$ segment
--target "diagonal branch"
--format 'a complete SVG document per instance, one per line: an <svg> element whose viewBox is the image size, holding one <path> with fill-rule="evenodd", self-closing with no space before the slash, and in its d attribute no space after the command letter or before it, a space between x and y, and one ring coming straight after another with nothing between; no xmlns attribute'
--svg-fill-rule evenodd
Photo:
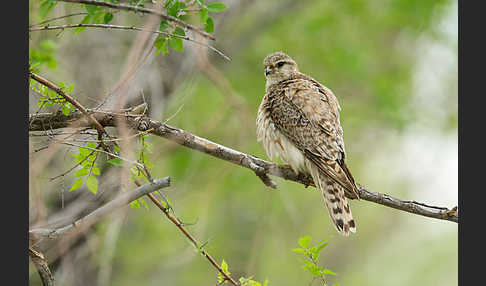
<svg viewBox="0 0 486 286"><path fill-rule="evenodd" d="M157 200L154 195L150 193L146 195L152 200L152 201L166 216L170 221L176 225L179 229L191 242L200 252L203 256L207 258L211 265L213 265L224 278L229 281L234 285L238 286L240 284L234 280L231 276L224 271L206 250L204 250L202 246L198 242L184 227L180 220L173 215L169 212L170 206L163 206L161 202ZM134 182L138 185L141 184L137 181Z"/></svg>
<svg viewBox="0 0 486 286"><path fill-rule="evenodd" d="M151 119L147 117L140 117L118 114L113 112L101 111L91 111L92 113L103 126L114 126L117 124L115 118L124 119L128 126L133 129L140 131L144 131L153 128L152 134L162 137L191 149L199 151L215 157L252 170L261 178L267 186L275 184L267 175L277 176L287 180L295 181L306 186L314 185L312 178L304 174L295 174L291 168L287 166L283 166L263 160L251 155L246 154L197 136L179 128L173 127ZM443 207L430 206L425 204L412 201L401 200L386 194L378 193L361 186L359 192L360 199L365 200L407 212L419 215L458 223L459 217L457 207L451 209ZM66 127L82 115L78 113L74 113L68 116L61 114L45 114L30 115L32 122L29 131L42 131L43 124L49 123L53 129Z"/></svg>
<svg viewBox="0 0 486 286"><path fill-rule="evenodd" d="M110 213L117 210L121 207L143 196L160 189L170 186L170 177L166 177L160 179L154 180L153 183L148 183L137 188L132 191L121 194L116 198L82 218L66 226L54 229L40 228L29 230L29 235L34 242L39 238L45 237L53 239L80 228L86 228L92 225Z"/></svg>
<svg viewBox="0 0 486 286"><path fill-rule="evenodd" d="M54 284L54 278L50 269L49 270L48 262L44 254L37 250L32 247L29 247L29 258L30 256L32 262L36 268L40 276L42 282L44 286L53 286Z"/></svg>
<svg viewBox="0 0 486 286"><path fill-rule="evenodd" d="M128 5L111 3L109 2L105 2L90 0L58 0L56 1L63 2L76 3L93 5L98 6L102 6L115 9L122 10L137 12L141 12L141 13L158 15L163 19L167 21L172 22L180 26L196 32L200 34L204 37L213 40L215 40L214 36L201 30L194 26L186 23L179 19L174 17L152 9L147 8Z"/></svg>

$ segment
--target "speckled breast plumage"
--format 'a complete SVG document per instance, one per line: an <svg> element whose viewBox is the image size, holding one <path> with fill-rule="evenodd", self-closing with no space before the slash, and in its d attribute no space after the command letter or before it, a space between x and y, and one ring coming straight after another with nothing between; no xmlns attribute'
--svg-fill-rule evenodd
<svg viewBox="0 0 486 286"><path fill-rule="evenodd" d="M275 126L271 118L271 110L267 107L270 103L266 95L259 106L257 118L257 141L262 142L267 154L271 160L276 159L280 157L285 163L289 164L296 173L300 172L307 173L306 160L301 151L296 148Z"/></svg>

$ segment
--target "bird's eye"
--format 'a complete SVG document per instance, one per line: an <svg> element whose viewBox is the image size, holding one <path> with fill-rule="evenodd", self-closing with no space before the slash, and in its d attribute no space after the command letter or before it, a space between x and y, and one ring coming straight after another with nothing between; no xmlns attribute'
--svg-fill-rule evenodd
<svg viewBox="0 0 486 286"><path fill-rule="evenodd" d="M286 63L282 61L280 62L278 62L277 65L279 68L281 67Z"/></svg>

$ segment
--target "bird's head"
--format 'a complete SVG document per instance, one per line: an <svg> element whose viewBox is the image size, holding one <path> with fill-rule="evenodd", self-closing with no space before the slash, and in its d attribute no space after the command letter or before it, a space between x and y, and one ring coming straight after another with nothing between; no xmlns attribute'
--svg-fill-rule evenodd
<svg viewBox="0 0 486 286"><path fill-rule="evenodd" d="M264 60L264 64L265 74L267 81L267 85L277 83L283 80L290 79L297 71L298 73L298 68L296 63L291 57L286 54L282 52L275 52L268 55Z"/></svg>

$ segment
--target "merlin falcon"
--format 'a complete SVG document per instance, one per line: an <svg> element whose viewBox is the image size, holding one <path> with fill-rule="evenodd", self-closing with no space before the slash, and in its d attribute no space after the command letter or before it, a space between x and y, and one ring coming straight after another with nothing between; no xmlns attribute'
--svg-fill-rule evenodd
<svg viewBox="0 0 486 286"><path fill-rule="evenodd" d="M292 168L294 172L308 174L313 178L316 188L320 190L331 219L336 229L340 234L348 236L350 232L356 232L356 226L345 194L352 198L359 199L358 189L353 177L345 162L346 155L343 138L343 132L340 122L339 115L340 105L332 91L311 77L300 72L296 63L293 59L283 52L275 52L267 56L264 60L264 65L266 81L266 91L258 110L257 121L257 140L262 142L266 152L270 159L279 157Z"/></svg>

